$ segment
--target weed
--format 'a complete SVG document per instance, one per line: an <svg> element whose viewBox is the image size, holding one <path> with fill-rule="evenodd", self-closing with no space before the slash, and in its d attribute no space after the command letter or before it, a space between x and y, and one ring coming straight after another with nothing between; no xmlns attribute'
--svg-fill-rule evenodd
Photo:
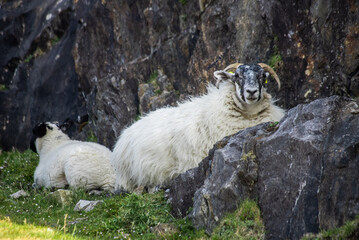
<svg viewBox="0 0 359 240"><path fill-rule="evenodd" d="M159 74L158 70L155 70L155 71L151 73L149 78L148 83L155 84L157 85L156 80L157 82L157 78Z"/></svg>
<svg viewBox="0 0 359 240"><path fill-rule="evenodd" d="M60 38L59 37L55 35L53 39L50 40L51 47L52 46L53 46L59 42L60 40Z"/></svg>
<svg viewBox="0 0 359 240"><path fill-rule="evenodd" d="M159 89L156 89L155 92L156 95L159 95L163 92Z"/></svg>
<svg viewBox="0 0 359 240"><path fill-rule="evenodd" d="M279 122L277 121L275 122L270 122L266 128L266 130L270 132L274 131L278 129L279 125L278 126Z"/></svg>
<svg viewBox="0 0 359 240"><path fill-rule="evenodd" d="M228 214L221 222L221 223L214 231L212 235L212 239L264 239L265 234L264 229L264 225L260 216L260 210L255 201L246 199L241 204L238 210L233 213Z"/></svg>
<svg viewBox="0 0 359 240"><path fill-rule="evenodd" d="M135 121L137 121L141 119L141 114L137 114L135 117Z"/></svg>
<svg viewBox="0 0 359 240"><path fill-rule="evenodd" d="M98 140L98 139L92 130L91 129L87 137L87 141L92 142L96 142L97 144Z"/></svg>
<svg viewBox="0 0 359 240"><path fill-rule="evenodd" d="M280 123L277 121L273 122L270 122L268 126L268 127L272 128L278 125Z"/></svg>
<svg viewBox="0 0 359 240"><path fill-rule="evenodd" d="M7 88L5 84L0 84L0 91L7 90Z"/></svg>
<svg viewBox="0 0 359 240"><path fill-rule="evenodd" d="M273 49L273 54L269 59L268 61L268 65L274 69L275 71L283 65L283 61L279 51L278 42L278 38L276 35L273 40L274 44Z"/></svg>
<svg viewBox="0 0 359 240"><path fill-rule="evenodd" d="M31 60L32 59L35 57L31 54L29 54L24 60L25 63L29 63Z"/></svg>

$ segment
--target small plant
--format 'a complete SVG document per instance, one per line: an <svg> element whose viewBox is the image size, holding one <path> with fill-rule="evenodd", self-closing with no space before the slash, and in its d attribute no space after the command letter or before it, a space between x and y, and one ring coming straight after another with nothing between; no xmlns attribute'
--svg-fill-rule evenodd
<svg viewBox="0 0 359 240"><path fill-rule="evenodd" d="M159 75L159 71L157 70L152 73L151 74L149 78L148 83L151 84L154 89L154 93L157 95L160 95L162 92L162 90L161 90L159 85L158 84L157 79Z"/></svg>
<svg viewBox="0 0 359 240"><path fill-rule="evenodd" d="M98 140L96 136L92 130L91 129L87 137L87 141L90 142L94 142L98 143Z"/></svg>
<svg viewBox="0 0 359 240"><path fill-rule="evenodd" d="M280 123L277 121L275 122L270 122L268 126L269 127L273 128L274 127L278 125Z"/></svg>
<svg viewBox="0 0 359 240"><path fill-rule="evenodd" d="M188 1L186 0L180 0L180 3L183 5L187 4Z"/></svg>
<svg viewBox="0 0 359 240"><path fill-rule="evenodd" d="M50 40L51 46L53 46L59 42L60 40L60 38L59 37L55 35L55 37L54 38Z"/></svg>
<svg viewBox="0 0 359 240"><path fill-rule="evenodd" d="M275 71L281 66L283 61L282 62L282 58L281 55L277 54L273 55L272 55L269 60L268 63L268 65L274 69Z"/></svg>
<svg viewBox="0 0 359 240"><path fill-rule="evenodd" d="M141 114L137 114L135 117L135 121L136 121L140 120L141 116Z"/></svg>
<svg viewBox="0 0 359 240"><path fill-rule="evenodd" d="M267 125L266 130L270 132L273 131L277 130L279 126L279 122L277 121L275 122L271 122Z"/></svg>
<svg viewBox="0 0 359 240"><path fill-rule="evenodd" d="M156 95L159 95L163 92L159 89L157 89L154 91Z"/></svg>
<svg viewBox="0 0 359 240"><path fill-rule="evenodd" d="M25 63L28 63L35 57L31 54L29 54L24 60Z"/></svg>
<svg viewBox="0 0 359 240"><path fill-rule="evenodd" d="M258 206L255 201L246 199L240 205L239 209L233 213L228 214L221 222L221 223L214 231L210 239L264 239L265 236L264 225L260 216L260 211Z"/></svg>
<svg viewBox="0 0 359 240"><path fill-rule="evenodd" d="M157 69L156 71L155 69L155 71L151 73L149 78L148 83L155 84L157 84L156 81L159 74Z"/></svg>
<svg viewBox="0 0 359 240"><path fill-rule="evenodd" d="M282 57L281 57L278 45L278 38L276 35L273 40L274 44L273 49L273 55L269 58L268 63L268 65L274 69L276 71L283 63Z"/></svg>
<svg viewBox="0 0 359 240"><path fill-rule="evenodd" d="M0 84L0 91L2 91L7 90L7 86L6 88L5 84Z"/></svg>

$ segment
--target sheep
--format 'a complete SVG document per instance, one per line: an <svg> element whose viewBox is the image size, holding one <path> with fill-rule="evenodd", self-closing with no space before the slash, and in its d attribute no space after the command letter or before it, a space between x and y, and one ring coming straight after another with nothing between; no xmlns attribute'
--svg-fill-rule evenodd
<svg viewBox="0 0 359 240"><path fill-rule="evenodd" d="M96 143L72 140L62 131L66 131L69 126L68 121L60 126L57 122L41 122L33 128L34 137L31 142L30 147L33 151L39 154L39 163L35 170L33 187L38 188L43 187L53 189L69 187L72 188L82 188L88 190L100 189L113 192L115 180L115 175L114 170L110 163L110 157L111 151L104 146Z"/></svg>
<svg viewBox="0 0 359 240"><path fill-rule="evenodd" d="M262 63L247 65L238 63L230 65L223 70L214 72L214 76L217 80L216 87L210 84L207 88L207 94L198 97L194 97L180 104L176 107L165 107L149 113L127 128L123 130L114 147L111 157L111 162L115 169L116 176L115 191L132 191L139 186L145 186L151 189L160 186L164 186L172 179L184 171L197 166L200 161L207 156L209 151L215 143L224 137L235 133L245 128L269 121L279 121L284 115L285 111L279 107L274 105L271 95L267 93L263 85L269 72L277 82L280 90L280 82L276 73L267 65Z"/></svg>

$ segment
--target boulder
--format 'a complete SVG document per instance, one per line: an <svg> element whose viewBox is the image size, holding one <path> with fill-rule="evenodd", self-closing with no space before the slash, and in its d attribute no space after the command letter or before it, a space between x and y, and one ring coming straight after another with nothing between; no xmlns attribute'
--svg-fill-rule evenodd
<svg viewBox="0 0 359 240"><path fill-rule="evenodd" d="M10 198L17 199L23 197L28 197L29 195L28 193L23 190L19 190L19 191L15 193L10 195Z"/></svg>
<svg viewBox="0 0 359 240"><path fill-rule="evenodd" d="M209 234L226 213L234 211L243 199L248 198L257 200L259 205L265 226L267 239L298 239L306 233L341 226L345 221L354 219L359 213L359 129L358 103L348 98L333 96L301 105L289 110L279 124L266 123L243 130L225 140L227 145L214 148L205 163L207 169L192 169L175 179L171 188L181 192L181 196L170 194L173 205L173 212L185 213L191 204L186 201L186 207L181 206L182 199L193 199L193 209L189 215L197 228L205 228ZM191 188L187 189L185 184L197 178L196 174L188 176L190 172L197 173L199 181L195 184L200 185L195 191ZM203 181L203 172L208 174Z"/></svg>
<svg viewBox="0 0 359 240"><path fill-rule="evenodd" d="M79 202L75 205L74 210L75 211L83 211L87 212L92 210L98 205L103 203L103 201L101 200L92 201L84 200L79 200Z"/></svg>

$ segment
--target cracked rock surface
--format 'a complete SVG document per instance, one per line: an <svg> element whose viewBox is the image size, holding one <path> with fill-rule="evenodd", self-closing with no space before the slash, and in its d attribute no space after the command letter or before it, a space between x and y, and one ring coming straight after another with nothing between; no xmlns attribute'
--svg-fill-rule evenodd
<svg viewBox="0 0 359 240"><path fill-rule="evenodd" d="M204 228L210 233L224 215L228 212L234 211L243 199L250 198L258 201L265 226L267 239L298 239L306 233L340 226L346 221L354 219L359 212L359 118L355 111L357 103L348 98L333 96L332 97L316 100L309 104L303 104L289 110L279 124L266 123L249 128L223 140L224 146L217 143L208 158L204 159L199 168L192 169L181 175L172 182L169 196L173 205L173 212L181 216L185 215L189 207L194 207L189 214L197 228ZM188 183L195 187L186 187Z"/></svg>

